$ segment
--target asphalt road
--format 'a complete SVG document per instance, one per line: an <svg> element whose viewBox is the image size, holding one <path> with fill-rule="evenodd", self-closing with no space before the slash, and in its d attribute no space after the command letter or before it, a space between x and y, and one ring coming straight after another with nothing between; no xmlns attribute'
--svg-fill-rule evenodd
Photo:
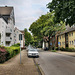
<svg viewBox="0 0 75 75"><path fill-rule="evenodd" d="M42 51L44 52L40 52L40 57L35 59L36 61L42 69L45 74L46 75L75 75L75 57L70 56L66 55L53 52L52 52Z"/></svg>

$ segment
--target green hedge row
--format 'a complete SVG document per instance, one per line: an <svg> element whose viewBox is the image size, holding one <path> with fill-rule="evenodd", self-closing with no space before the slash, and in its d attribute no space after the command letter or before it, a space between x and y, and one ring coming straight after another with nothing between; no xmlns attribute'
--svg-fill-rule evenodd
<svg viewBox="0 0 75 75"><path fill-rule="evenodd" d="M8 58L8 59L14 56L20 52L20 47L10 46L12 47L5 47L6 51L9 53Z"/></svg>
<svg viewBox="0 0 75 75"><path fill-rule="evenodd" d="M0 63L2 63L16 55L20 52L20 49L19 44L16 44L10 47L8 47L0 46Z"/></svg>
<svg viewBox="0 0 75 75"><path fill-rule="evenodd" d="M75 48L70 48L66 47L66 48L61 47L61 48L56 47L56 50L60 50L59 49L62 51L74 52L75 52Z"/></svg>

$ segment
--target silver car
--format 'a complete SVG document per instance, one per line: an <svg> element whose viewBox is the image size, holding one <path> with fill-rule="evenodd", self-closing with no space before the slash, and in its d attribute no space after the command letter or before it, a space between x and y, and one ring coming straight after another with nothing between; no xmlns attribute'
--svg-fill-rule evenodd
<svg viewBox="0 0 75 75"><path fill-rule="evenodd" d="M31 49L29 50L27 55L29 56L27 57L34 57L32 56L36 57L39 57L39 53L38 53L37 49Z"/></svg>

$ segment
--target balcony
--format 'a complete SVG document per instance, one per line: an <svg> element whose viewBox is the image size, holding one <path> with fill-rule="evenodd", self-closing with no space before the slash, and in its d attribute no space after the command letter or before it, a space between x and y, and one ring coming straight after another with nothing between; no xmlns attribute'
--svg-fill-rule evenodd
<svg viewBox="0 0 75 75"><path fill-rule="evenodd" d="M6 37L6 41L10 41L9 42L12 40L11 37Z"/></svg>
<svg viewBox="0 0 75 75"><path fill-rule="evenodd" d="M11 34L12 32L10 28L8 28L6 29L6 33L7 33Z"/></svg>

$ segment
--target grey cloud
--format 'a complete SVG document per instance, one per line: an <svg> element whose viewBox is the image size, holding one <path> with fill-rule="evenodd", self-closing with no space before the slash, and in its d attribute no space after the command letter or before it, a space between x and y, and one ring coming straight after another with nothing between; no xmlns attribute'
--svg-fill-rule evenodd
<svg viewBox="0 0 75 75"><path fill-rule="evenodd" d="M32 22L33 22L38 19L37 18L39 18L39 16L41 16L42 14L46 14L49 11L46 9L46 4L49 3L51 0L0 0L0 5L3 6L7 5L7 6L14 6L15 20L16 20L16 24L15 24L19 29L24 29L24 28L27 28L27 30ZM35 5L38 5L38 6ZM38 7L38 6L40 6ZM34 6L34 7L33 7ZM36 8L35 7L36 7ZM35 8L35 9L34 8Z"/></svg>

